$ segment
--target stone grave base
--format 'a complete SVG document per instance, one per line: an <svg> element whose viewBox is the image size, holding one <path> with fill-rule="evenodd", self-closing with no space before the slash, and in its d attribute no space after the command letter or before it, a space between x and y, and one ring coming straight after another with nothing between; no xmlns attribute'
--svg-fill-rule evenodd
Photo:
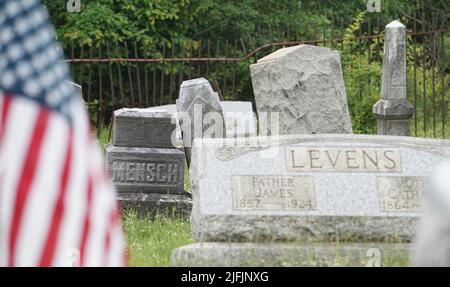
<svg viewBox="0 0 450 287"><path fill-rule="evenodd" d="M180 195L144 193L119 193L118 198L122 211L134 211L139 215L143 216L148 215L158 215L179 216L186 217L190 216L192 205L192 199L190 193L184 192L186 193Z"/></svg>
<svg viewBox="0 0 450 287"><path fill-rule="evenodd" d="M281 243L210 243L195 243L175 249L172 254L171 265L177 267L276 267L321 266L390 266L403 265L409 260L410 253L412 249L412 244L408 243L339 243L311 243L307 244Z"/></svg>

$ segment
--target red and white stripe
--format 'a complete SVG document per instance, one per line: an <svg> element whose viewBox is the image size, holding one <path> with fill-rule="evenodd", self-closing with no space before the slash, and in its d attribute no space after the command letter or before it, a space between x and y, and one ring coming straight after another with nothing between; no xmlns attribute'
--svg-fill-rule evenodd
<svg viewBox="0 0 450 287"><path fill-rule="evenodd" d="M106 175L104 164L97 146L90 133L87 115L80 101L72 105L73 124L69 124L66 118L32 101L0 92L0 264L4 266L70 266L74 265L89 266L121 266L125 265L124 254L124 242L114 190Z"/></svg>

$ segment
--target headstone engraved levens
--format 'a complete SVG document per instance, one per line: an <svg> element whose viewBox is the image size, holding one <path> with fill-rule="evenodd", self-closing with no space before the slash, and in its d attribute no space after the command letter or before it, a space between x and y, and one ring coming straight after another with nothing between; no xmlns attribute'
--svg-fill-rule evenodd
<svg viewBox="0 0 450 287"><path fill-rule="evenodd" d="M364 265L368 262L367 251L375 247L382 255L381 264L398 255L408 257L420 214L421 201L427 180L435 166L450 158L450 141L404 137L357 135L304 135L273 138L254 138L253 144L237 146L228 145L225 139L206 139L197 141L193 151L192 164L190 172L193 189L192 227L195 244L174 250L172 264L178 266L214 266L279 265L312 265L323 259L323 265L340 265L335 256L352 265ZM222 261L215 256L224 256Z"/></svg>

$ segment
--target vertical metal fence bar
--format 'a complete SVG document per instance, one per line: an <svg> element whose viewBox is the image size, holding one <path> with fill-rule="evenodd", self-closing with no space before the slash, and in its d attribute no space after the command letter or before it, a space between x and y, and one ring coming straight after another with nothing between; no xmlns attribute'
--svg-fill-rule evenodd
<svg viewBox="0 0 450 287"><path fill-rule="evenodd" d="M274 42L273 33L272 25L270 23L269 25L269 38L270 44L272 44ZM240 39L241 43L241 45L244 49L244 54L246 54L245 48L242 39ZM271 51L272 53L273 49L273 46L271 45Z"/></svg>
<svg viewBox="0 0 450 287"><path fill-rule="evenodd" d="M129 85L131 97L131 103L134 108L135 105L135 101L134 92L132 75L130 63L128 61L127 63L127 68ZM127 42L124 43L125 51L125 57L127 60L129 59L128 46Z"/></svg>
<svg viewBox="0 0 450 287"><path fill-rule="evenodd" d="M92 64L93 63L89 62L88 85L88 94L87 98L88 103L91 103L92 85ZM93 56L93 46L90 46L90 49L89 56L91 60Z"/></svg>
<svg viewBox="0 0 450 287"><path fill-rule="evenodd" d="M197 76L195 77L200 78L201 72L201 63L199 60L197 63ZM198 58L201 58L202 56L202 42L200 39L199 43L198 54Z"/></svg>
<svg viewBox="0 0 450 287"><path fill-rule="evenodd" d="M327 47L327 42L329 41L325 41L326 29L325 23L323 23L322 26L322 36L320 40L321 40L323 46L326 47Z"/></svg>
<svg viewBox="0 0 450 287"><path fill-rule="evenodd" d="M260 25L258 25L258 41L259 39L258 43L261 45L263 42L264 44L263 37L263 36Z"/></svg>
<svg viewBox="0 0 450 287"><path fill-rule="evenodd" d="M361 66L362 50L361 46L362 26L364 24L360 24L362 25L359 25L358 35L358 39L357 43L358 47L358 68L361 73ZM359 78L358 81L358 85L359 93L359 97L362 98L362 82Z"/></svg>
<svg viewBox="0 0 450 287"><path fill-rule="evenodd" d="M211 54L211 42L208 38L207 45L207 53L206 70L206 76L208 80L209 78L209 66Z"/></svg>
<svg viewBox="0 0 450 287"><path fill-rule="evenodd" d="M165 62L166 46L164 42L162 45L162 55L161 60L160 79L160 98L159 105L163 105L164 89L164 81L165 76L164 67Z"/></svg>
<svg viewBox="0 0 450 287"><path fill-rule="evenodd" d="M115 108L115 98L114 83L113 79L112 66L110 48L108 43L106 43L107 52L108 66L109 76L111 95L111 115L109 123L108 139L108 143L111 139L112 128L113 120L113 116Z"/></svg>
<svg viewBox="0 0 450 287"><path fill-rule="evenodd" d="M99 98L99 102L97 112L97 134L98 138L100 138L100 134L103 123L103 81L101 61L102 57L102 49L100 44L98 47L98 57L99 61L97 65L98 67L98 74L99 78L98 78Z"/></svg>
<svg viewBox="0 0 450 287"><path fill-rule="evenodd" d="M431 53L432 51L431 62L432 83L432 113L433 133L433 137L436 138L436 111L435 90L435 78L436 50L436 41L435 34L436 36L435 29L435 15L433 12L432 17L432 27L431 25L432 32L431 36L432 44Z"/></svg>
<svg viewBox="0 0 450 287"><path fill-rule="evenodd" d="M287 40L290 41L291 39L291 38L290 23L287 23Z"/></svg>
<svg viewBox="0 0 450 287"><path fill-rule="evenodd" d="M156 91L157 87L156 82L157 64L155 61L153 64L152 87L152 106L156 106ZM156 59L156 44L153 44L153 53L152 58L155 59Z"/></svg>
<svg viewBox="0 0 450 287"><path fill-rule="evenodd" d="M442 138L446 138L446 122L447 104L445 100L445 85L444 81L446 65L445 60L445 53L444 40L445 42L444 35L445 31L441 31L441 55L440 59L441 67L441 102L442 132ZM441 29L444 29L445 25L445 21L446 19L444 15L442 13L441 18Z"/></svg>
<svg viewBox="0 0 450 287"><path fill-rule="evenodd" d="M179 82L178 86L182 86L181 85L184 79L184 48L185 50L183 43L181 43L181 52L180 50L181 57L182 61L181 59L179 74Z"/></svg>
<svg viewBox="0 0 450 287"><path fill-rule="evenodd" d="M171 68L169 72L170 73L169 86L169 96L172 100L174 97L173 93L174 83L174 77L172 66ZM175 43L172 39L171 44L171 60L174 61L173 60L175 57ZM171 63L170 61L170 65L173 66L174 65L172 61Z"/></svg>
<svg viewBox="0 0 450 287"><path fill-rule="evenodd" d="M81 61L79 65L79 75L78 82L81 87L83 87L83 61ZM84 45L81 45L80 52L80 59L83 60L84 56Z"/></svg>
<svg viewBox="0 0 450 287"><path fill-rule="evenodd" d="M117 63L119 82L119 87L121 102L121 106L124 106L125 104L125 96L124 91L122 74L121 67L121 63L119 60ZM117 58L121 58L120 55L121 55L119 52L119 47L117 43L115 43L115 49L116 53L115 53Z"/></svg>
<svg viewBox="0 0 450 287"><path fill-rule="evenodd" d="M417 98L417 80L416 82L417 76L416 78L417 72L417 42L416 35L415 35L417 31L417 23L416 14L414 14L413 25L413 34L412 38L413 42L413 79L414 77L413 83L413 87L414 107L414 133L416 137L417 135L418 122L417 111L417 103L418 105Z"/></svg>
<svg viewBox="0 0 450 287"><path fill-rule="evenodd" d="M141 89L140 73L139 66L139 62L136 61L135 66L136 64L136 76L138 92L139 106L141 106L143 105ZM137 45L136 41L134 41L134 49L135 59L138 59L139 57Z"/></svg>
<svg viewBox="0 0 450 287"><path fill-rule="evenodd" d="M144 79L145 97L145 103L148 108L149 105L149 94L148 75L148 61L147 63L148 57L148 46L147 42L144 42L144 57L145 61L144 68Z"/></svg>
<svg viewBox="0 0 450 287"><path fill-rule="evenodd" d="M214 68L215 72L215 76L213 78L218 94L219 92L219 96L223 101L222 92L218 83L218 78L217 80L218 74L219 61L215 61ZM219 57L220 49L220 40L217 40L216 43L215 57L216 59Z"/></svg>
<svg viewBox="0 0 450 287"><path fill-rule="evenodd" d="M71 43L71 57L72 61L75 59L75 57L74 44L72 40ZM71 76L75 81L75 64L72 62L71 67Z"/></svg>
<svg viewBox="0 0 450 287"><path fill-rule="evenodd" d="M333 50L335 47L335 18L333 15L332 19L330 35L331 39L330 44L331 42L330 46Z"/></svg>
<svg viewBox="0 0 450 287"><path fill-rule="evenodd" d="M226 94L227 94L226 90L227 86L227 68L228 64L227 60L228 54L228 40L226 40L225 43L225 50L224 59L225 57L224 63L224 67L223 84L223 96L225 100L226 98Z"/></svg>
<svg viewBox="0 0 450 287"><path fill-rule="evenodd" d="M422 86L423 106L423 125L424 135L426 138L427 134L427 119L428 115L427 110L426 87L426 35L423 36L422 47L422 78ZM425 19L426 21L425 13L423 13L422 16L422 23L421 28L422 32L425 32Z"/></svg>
<svg viewBox="0 0 450 287"><path fill-rule="evenodd" d="M189 44L189 68L188 72L187 76L188 74L188 79L192 79L193 78L192 74L193 75L192 65L193 51L193 46L191 41Z"/></svg>
<svg viewBox="0 0 450 287"><path fill-rule="evenodd" d="M232 99L235 100L236 100L236 76L237 60L236 60L238 56L238 52L237 51L238 47L237 40L235 40L234 47L234 58L235 58L233 62L233 77L232 81L233 89Z"/></svg>
<svg viewBox="0 0 450 287"><path fill-rule="evenodd" d="M367 26L368 32L368 41L367 46L369 47L367 48L368 54L368 67L367 71L368 87L368 95L370 99L371 93L371 45L372 41L371 36L372 38L371 23L371 18L369 15L368 20Z"/></svg>
<svg viewBox="0 0 450 287"><path fill-rule="evenodd" d="M341 45L341 51L343 54L344 50L344 21L342 17L340 20L340 29Z"/></svg>

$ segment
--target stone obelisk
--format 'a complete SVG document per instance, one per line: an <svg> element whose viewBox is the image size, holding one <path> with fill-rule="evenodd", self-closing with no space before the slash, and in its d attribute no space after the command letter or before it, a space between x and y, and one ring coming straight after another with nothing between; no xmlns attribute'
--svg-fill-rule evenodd
<svg viewBox="0 0 450 287"><path fill-rule="evenodd" d="M408 136L409 132L410 120L413 114L413 107L409 102L407 98L406 77L406 27L396 19L387 25L385 31L385 38L382 83L382 91L381 98L373 107L373 111L377 118L378 130L378 134L383 135L389 135Z"/></svg>

